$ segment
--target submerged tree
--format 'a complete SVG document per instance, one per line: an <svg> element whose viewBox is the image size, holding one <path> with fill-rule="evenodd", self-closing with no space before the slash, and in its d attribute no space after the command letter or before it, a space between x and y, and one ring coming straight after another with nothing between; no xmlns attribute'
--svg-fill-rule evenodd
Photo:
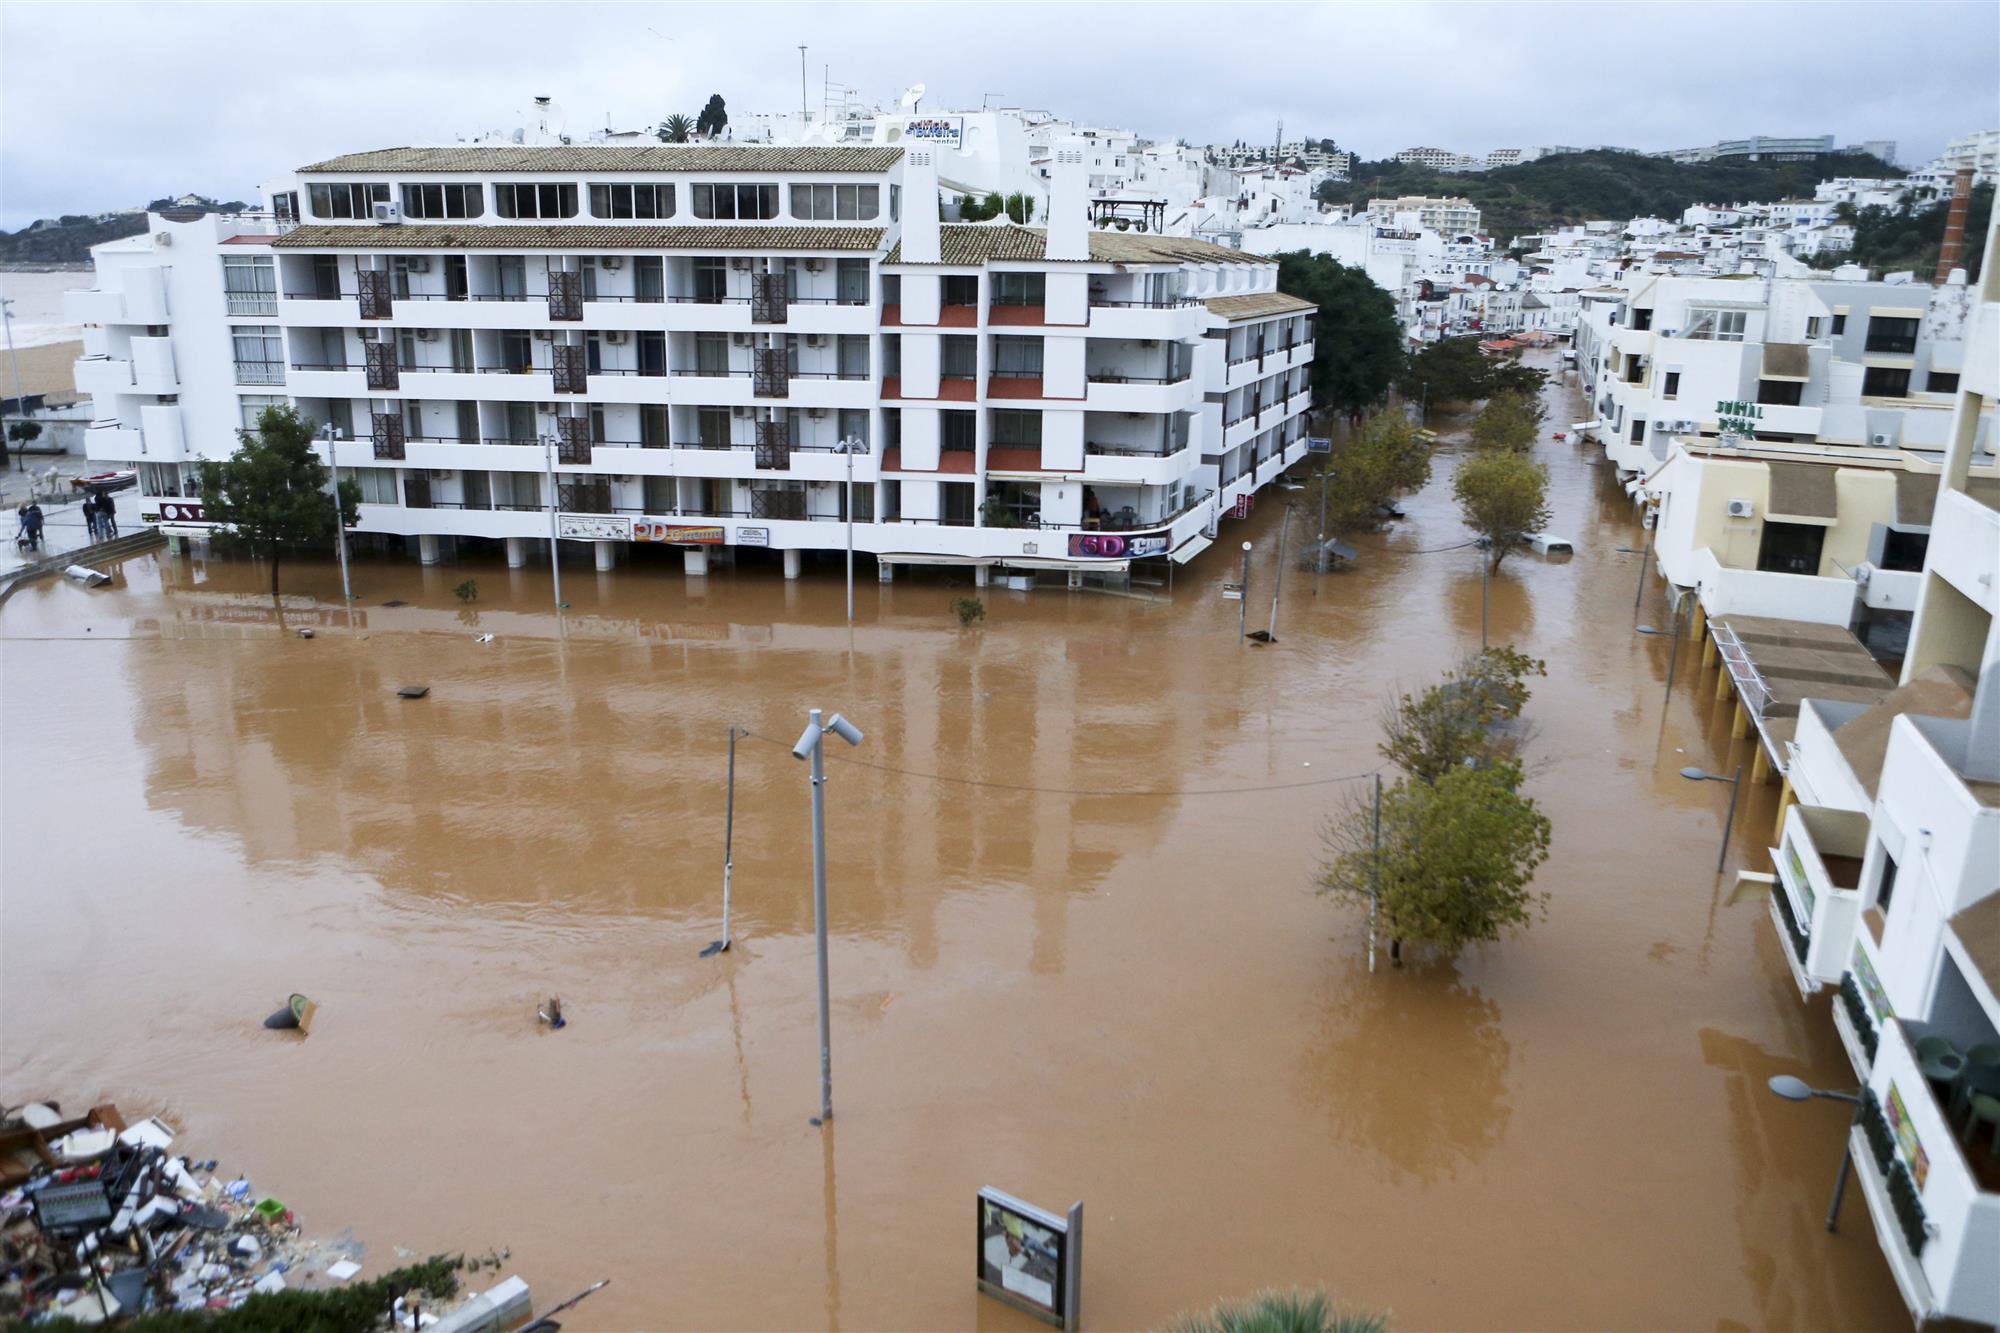
<svg viewBox="0 0 2000 1333"><path fill-rule="evenodd" d="M1417 694L1403 693L1385 712L1380 754L1416 781L1431 784L1457 768L1487 764L1517 754L1523 739L1516 725L1530 695L1528 677L1546 675L1546 663L1506 646L1495 646L1469 655L1439 683Z"/></svg>
<svg viewBox="0 0 2000 1333"><path fill-rule="evenodd" d="M218 544L241 546L270 560L272 595L278 594L281 555L285 546L312 545L330 541L336 530L335 509L327 490L331 474L313 451L314 423L290 406L272 406L261 412L255 431L241 431L238 449L226 460L203 462L199 473L205 520L215 524ZM359 485L347 479L339 487L340 522L353 523L360 498Z"/></svg>
<svg viewBox="0 0 2000 1333"><path fill-rule="evenodd" d="M1180 1316L1169 1327L1172 1333L1387 1333L1387 1317L1374 1313L1337 1312L1322 1289L1307 1293L1294 1290L1289 1292L1262 1291L1243 1301L1223 1302L1207 1313Z"/></svg>
<svg viewBox="0 0 2000 1333"><path fill-rule="evenodd" d="M1461 505L1465 523L1489 542L1491 570L1497 571L1507 553L1525 544L1526 535L1546 527L1551 513L1547 500L1548 470L1525 455L1506 452L1486 452L1463 461L1454 477L1454 492Z"/></svg>
<svg viewBox="0 0 2000 1333"><path fill-rule="evenodd" d="M1384 506L1400 494L1419 489L1430 479L1431 449L1402 415L1384 413L1368 419L1335 454L1329 455L1322 470L1308 479L1309 489L1303 498L1306 512L1325 514L1325 531L1332 536L1373 528L1379 521Z"/></svg>
<svg viewBox="0 0 2000 1333"><path fill-rule="evenodd" d="M1537 395L1511 391L1494 393L1473 422L1471 433L1475 446L1481 450L1523 453L1530 449L1538 437L1545 411Z"/></svg>

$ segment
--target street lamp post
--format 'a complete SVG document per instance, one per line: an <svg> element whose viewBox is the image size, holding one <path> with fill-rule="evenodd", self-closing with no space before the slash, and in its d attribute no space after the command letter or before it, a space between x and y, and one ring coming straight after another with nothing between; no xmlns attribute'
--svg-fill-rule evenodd
<svg viewBox="0 0 2000 1333"><path fill-rule="evenodd" d="M336 523L336 547L342 586L344 607L351 606L352 600L344 508L341 500L336 447L342 433L339 428L329 423L321 431L327 447L328 462L333 486L333 498Z"/></svg>
<svg viewBox="0 0 2000 1333"><path fill-rule="evenodd" d="M826 731L831 731L852 746L859 746L864 734L837 712L822 725L822 710L810 709L808 724L792 751L796 758L810 761L813 850L813 889L817 959L821 1084L821 1115L812 1123L823 1126L832 1119L827 923L825 863L824 771L823 744Z"/></svg>
<svg viewBox="0 0 2000 1333"><path fill-rule="evenodd" d="M12 315L11 307L14 303L14 298L0 298L0 323L4 323L7 349L14 383L17 411L23 415L29 415L18 367L18 361L12 336Z"/></svg>
<svg viewBox="0 0 2000 1333"><path fill-rule="evenodd" d="M1843 1156L1826 1221L1826 1230L1830 1233L1836 1232L1838 1216L1851 1169L1853 1129L1859 1124L1863 1101L1859 1094L1813 1088L1794 1076L1778 1075L1768 1079L1768 1086L1775 1095L1790 1101L1804 1101L1821 1098L1849 1103L1854 1107L1843 1146Z"/></svg>
<svg viewBox="0 0 2000 1333"><path fill-rule="evenodd" d="M1708 773L1700 767L1694 766L1683 767L1680 771L1681 777L1693 781L1715 781L1731 784L1732 792L1726 815L1716 867L1718 875L1724 868L1739 795L1743 768L1739 763L1733 777L1724 777Z"/></svg>
<svg viewBox="0 0 2000 1333"><path fill-rule="evenodd" d="M1670 702L1677 664L1679 639L1681 635L1682 617L1680 601L1676 599L1673 608L1673 617L1671 631L1663 631L1649 624L1637 626L1635 633L1650 636L1670 636L1670 659L1666 682L1665 702Z"/></svg>
<svg viewBox="0 0 2000 1333"><path fill-rule="evenodd" d="M1243 558L1239 589L1239 642L1245 637L1247 622L1247 608L1250 562L1252 543L1245 540L1242 544Z"/></svg>

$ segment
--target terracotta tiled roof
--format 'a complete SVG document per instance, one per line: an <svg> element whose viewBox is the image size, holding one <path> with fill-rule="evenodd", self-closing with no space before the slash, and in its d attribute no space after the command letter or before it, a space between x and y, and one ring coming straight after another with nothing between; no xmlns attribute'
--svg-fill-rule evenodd
<svg viewBox="0 0 2000 1333"><path fill-rule="evenodd" d="M713 145L649 145L493 146L396 147L343 155L300 168L301 173L498 173L673 172L877 173L886 171L901 158L901 147Z"/></svg>
<svg viewBox="0 0 2000 1333"><path fill-rule="evenodd" d="M1209 299L1203 303L1211 313L1231 321L1317 311L1315 303L1280 292L1266 292Z"/></svg>
<svg viewBox="0 0 2000 1333"><path fill-rule="evenodd" d="M1271 259L1188 238L1096 230L1089 233L1090 262L1119 264L1172 263L1179 262L1269 264ZM1046 230L1009 223L942 224L939 265L968 266L998 261L1046 261ZM885 263L902 264L900 245L890 251Z"/></svg>
<svg viewBox="0 0 2000 1333"><path fill-rule="evenodd" d="M582 225L573 224L490 226L471 224L403 224L386 226L368 225L304 225L270 241L275 248L300 249L435 250L566 250L599 251L636 250L873 251L880 247L882 228L770 226L752 224L697 226Z"/></svg>

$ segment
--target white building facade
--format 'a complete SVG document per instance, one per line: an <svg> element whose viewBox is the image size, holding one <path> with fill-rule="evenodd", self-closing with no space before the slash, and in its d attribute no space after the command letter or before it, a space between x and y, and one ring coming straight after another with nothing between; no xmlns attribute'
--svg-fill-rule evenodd
<svg viewBox="0 0 2000 1333"><path fill-rule="evenodd" d="M497 541L520 564L551 521L608 569L639 543L681 547L692 574L718 549L777 549L794 575L804 552L844 547L851 468L855 546L888 574L898 562L1121 573L1136 559L1198 552L1227 512L1303 454L1315 308L1277 292L1274 262L1194 241L1089 229L1081 141L1055 148L1052 227L941 223L934 155L922 147L587 146L393 149L324 161L268 188L271 216L154 223L151 233L98 248L96 287L69 295L69 316L90 325L77 383L94 401L89 457L140 470L142 511L174 529L200 529L196 464L227 456L263 407L288 402L332 432L340 472L363 490L358 532L402 539L435 561L457 540Z"/></svg>

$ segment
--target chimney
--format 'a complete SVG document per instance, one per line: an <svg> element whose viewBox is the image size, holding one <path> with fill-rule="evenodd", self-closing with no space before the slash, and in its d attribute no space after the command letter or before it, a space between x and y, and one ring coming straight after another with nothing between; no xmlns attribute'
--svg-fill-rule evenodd
<svg viewBox="0 0 2000 1333"><path fill-rule="evenodd" d="M1939 256L1933 276L1934 283L1943 284L1960 261L1963 254L1968 211L1974 176L1974 168L1961 166L1957 171Z"/></svg>
<svg viewBox="0 0 2000 1333"><path fill-rule="evenodd" d="M1089 220L1083 140L1072 137L1057 140L1053 145L1054 160L1051 177L1045 256L1051 260L1087 260L1089 256Z"/></svg>
<svg viewBox="0 0 2000 1333"><path fill-rule="evenodd" d="M934 264L940 262L941 248L938 178L933 147L912 145L905 148L904 156L901 256L904 263Z"/></svg>

